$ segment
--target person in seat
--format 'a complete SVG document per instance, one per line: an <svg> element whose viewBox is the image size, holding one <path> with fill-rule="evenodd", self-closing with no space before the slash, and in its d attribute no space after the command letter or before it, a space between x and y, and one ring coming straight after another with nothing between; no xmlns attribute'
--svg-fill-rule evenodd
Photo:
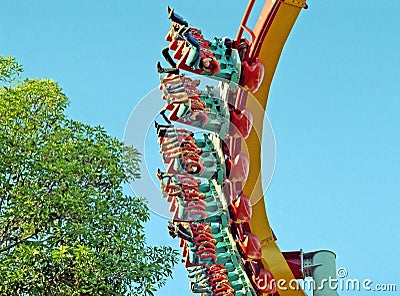
<svg viewBox="0 0 400 296"><path fill-rule="evenodd" d="M220 65L213 53L209 48L209 44L210 42L202 38L201 31L190 27L187 21L177 14L169 6L167 7L168 17L176 26L173 25L171 29L173 38L181 40L185 40L190 49L190 51L186 61L187 66L194 70L199 69L210 74L216 74L220 72ZM176 63L169 54L169 45L162 50L163 56L172 68L163 68L160 62L157 63L157 71L160 73L166 73L179 74L179 70Z"/></svg>

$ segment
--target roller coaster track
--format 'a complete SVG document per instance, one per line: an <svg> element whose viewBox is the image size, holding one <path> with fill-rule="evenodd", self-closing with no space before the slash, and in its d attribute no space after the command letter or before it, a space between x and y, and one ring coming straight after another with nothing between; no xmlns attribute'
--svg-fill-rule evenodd
<svg viewBox="0 0 400 296"><path fill-rule="evenodd" d="M266 211L264 198L259 199L263 194L261 178L261 162L260 157L262 144L257 134L261 135L262 133L264 114L256 114L259 109L252 106L246 106L253 114L253 129L246 141L247 146L249 150L249 155L255 156L250 158L251 169L243 190L248 196L257 198L258 202L252 206L253 213L250 225L253 233L260 239L262 247L262 261L265 267L270 270L276 279L283 279L289 282L294 276L276 242L270 226ZM270 87L282 50L292 28L302 8L306 8L306 1L266 1L260 18L253 31L256 36L267 28L261 46L254 46L254 52L265 66L265 73L263 81L258 91L253 94L265 112L267 104ZM302 296L306 294L301 290L288 290L279 290L281 296ZM263 17L267 17L267 27L263 23ZM249 7L251 6L254 1L250 1ZM246 22L246 13L243 21ZM241 27L245 26L242 21Z"/></svg>

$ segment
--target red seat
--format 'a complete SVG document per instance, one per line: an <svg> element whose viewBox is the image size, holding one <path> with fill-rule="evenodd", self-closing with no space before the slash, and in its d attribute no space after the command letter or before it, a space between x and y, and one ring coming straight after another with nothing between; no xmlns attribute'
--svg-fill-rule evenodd
<svg viewBox="0 0 400 296"><path fill-rule="evenodd" d="M175 50L183 43L180 40L176 39L175 39L171 41L169 45L170 50L176 51Z"/></svg>
<svg viewBox="0 0 400 296"><path fill-rule="evenodd" d="M239 245L243 254L244 259L247 260L260 260L262 255L261 244L257 236L251 233L247 233L246 237L245 237L244 241L239 241Z"/></svg>
<svg viewBox="0 0 400 296"><path fill-rule="evenodd" d="M233 219L235 223L249 222L251 220L252 212L252 206L250 200L246 195L242 194L240 194L238 198L231 205L232 212L233 214Z"/></svg>
<svg viewBox="0 0 400 296"><path fill-rule="evenodd" d="M250 66L245 60L242 64L243 68L242 77L243 75L243 82L240 84L246 87L252 92L256 92L259 88L263 80L264 76L264 66L262 62L260 60L256 59L256 61Z"/></svg>
<svg viewBox="0 0 400 296"><path fill-rule="evenodd" d="M230 112L230 118L231 124L229 132L232 136L238 133L245 139L248 137L251 131L252 127L253 117L250 111L247 109L240 111L237 109L231 109Z"/></svg>
<svg viewBox="0 0 400 296"><path fill-rule="evenodd" d="M252 280L255 285L257 289L260 293L269 294L275 294L276 292L276 282L271 272L262 268L260 268L258 276L252 276Z"/></svg>
<svg viewBox="0 0 400 296"><path fill-rule="evenodd" d="M242 153L240 153L233 159L232 164L231 170L230 172L229 179L234 182L238 181L243 182L246 180L248 175L249 171L250 164L248 158Z"/></svg>

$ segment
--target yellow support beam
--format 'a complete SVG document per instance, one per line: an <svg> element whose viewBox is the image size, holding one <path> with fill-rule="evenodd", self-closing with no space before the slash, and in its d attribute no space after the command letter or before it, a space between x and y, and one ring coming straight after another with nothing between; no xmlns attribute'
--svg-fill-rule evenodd
<svg viewBox="0 0 400 296"><path fill-rule="evenodd" d="M263 82L261 86L257 92L253 94L259 104L249 101L247 106L253 114L253 129L250 135L246 140L247 147L251 165L248 179L244 187L244 193L249 196L253 203L253 214L250 224L252 232L259 238L262 244L262 261L265 267L272 272L277 282L285 280L288 284L294 277L288 265L274 239L272 231L268 219L263 194L261 172L261 139L263 124L271 82L277 66L282 50L292 28L302 8L307 8L306 0L267 0L264 6L265 10L275 5L280 5L270 26L266 35L260 51L259 58L263 63L265 68L265 74ZM286 285L287 289L278 290L280 296L305 296L304 291L290 289L287 283ZM262 108L262 115L260 109L260 104Z"/></svg>

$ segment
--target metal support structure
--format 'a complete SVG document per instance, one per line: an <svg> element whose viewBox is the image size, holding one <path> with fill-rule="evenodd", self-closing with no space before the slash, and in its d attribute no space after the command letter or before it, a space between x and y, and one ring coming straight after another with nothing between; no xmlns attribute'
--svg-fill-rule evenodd
<svg viewBox="0 0 400 296"><path fill-rule="evenodd" d="M314 281L313 292L313 296L339 296L335 288L337 288L336 275L336 255L334 252L326 250L317 251L308 253L304 253L303 257L304 259L304 275L313 277Z"/></svg>

